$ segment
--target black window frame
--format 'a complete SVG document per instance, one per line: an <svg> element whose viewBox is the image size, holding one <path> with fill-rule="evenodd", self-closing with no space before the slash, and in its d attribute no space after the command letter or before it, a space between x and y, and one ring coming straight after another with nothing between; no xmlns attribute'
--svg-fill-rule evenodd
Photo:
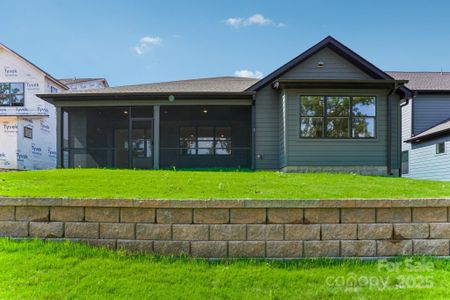
<svg viewBox="0 0 450 300"><path fill-rule="evenodd" d="M21 107L25 106L25 82L0 82L0 85L9 85L9 94L7 94L6 98L9 98L9 104L7 105L0 103L0 107ZM14 105L11 98L11 89L11 85L14 84L21 84L22 86L22 93L18 93L13 95L18 95L23 96L23 100L21 104L17 105L18 104Z"/></svg>
<svg viewBox="0 0 450 300"><path fill-rule="evenodd" d="M33 139L33 127L28 126L24 126L23 134L24 138Z"/></svg>
<svg viewBox="0 0 450 300"><path fill-rule="evenodd" d="M317 140L321 139L338 140L373 140L377 139L378 109L378 97L374 95L314 95L309 94L305 95L299 95L298 104L299 102L299 110L298 114L299 118L298 133L298 137L301 139L313 139ZM354 115L353 106L353 98L357 98L360 97L364 97L373 98L375 103L375 114L373 115L358 116ZM302 97L314 97L323 98L323 108L322 115L309 116L307 115L302 115L301 107L302 105ZM347 136L335 137L327 136L327 118L343 118L348 119L348 129ZM328 98L349 98L348 116L336 117L332 116L328 116L327 109L328 111ZM370 137L361 137L353 136L353 119L372 119L374 123L374 135ZM315 118L322 119L322 129L321 136L302 136L301 123L302 125L302 118Z"/></svg>
<svg viewBox="0 0 450 300"><path fill-rule="evenodd" d="M179 130L179 154L183 156L198 156L202 157L213 156L230 156L233 154L232 145L232 139L233 141L232 135L233 129L232 131L232 126L223 125L211 126L205 125L191 126L188 125L184 126L180 126L178 132ZM212 128L213 130L212 150L212 154L199 154L199 149L208 149L204 147L199 147L199 142L198 129L200 128ZM182 141L181 132L183 128L194 128L195 132L195 138L194 136L195 144L195 153L189 153L182 151L190 148L185 148L181 146ZM221 147L216 147L218 139L217 138L217 128L229 128L230 132L230 137L225 140L229 141L230 145L229 149L229 153L223 154L217 153L217 149L225 149Z"/></svg>
<svg viewBox="0 0 450 300"><path fill-rule="evenodd" d="M446 147L445 142L439 142L441 143L437 143L435 147L435 151L437 155L444 154L445 154L446 150ZM441 148L442 146L442 150Z"/></svg>

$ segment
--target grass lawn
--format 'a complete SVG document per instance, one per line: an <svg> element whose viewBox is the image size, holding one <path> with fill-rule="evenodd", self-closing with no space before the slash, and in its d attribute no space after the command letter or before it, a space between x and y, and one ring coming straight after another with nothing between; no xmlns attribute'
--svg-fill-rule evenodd
<svg viewBox="0 0 450 300"><path fill-rule="evenodd" d="M62 169L56 170L18 172L0 172L0 196L60 197L103 198L177 199L354 199L361 198L366 199L407 198L443 198L450 197L450 182L441 182L389 177L363 176L351 174L333 174L323 173L301 174L260 171L255 172L245 171L163 171L88 169Z"/></svg>
<svg viewBox="0 0 450 300"><path fill-rule="evenodd" d="M403 258L390 261L329 260L305 260L286 262L244 260L212 262L182 258L162 258L91 248L87 246L68 242L12 241L8 239L0 239L0 299L7 299L198 299L396 299L450 299L450 261L430 258Z"/></svg>

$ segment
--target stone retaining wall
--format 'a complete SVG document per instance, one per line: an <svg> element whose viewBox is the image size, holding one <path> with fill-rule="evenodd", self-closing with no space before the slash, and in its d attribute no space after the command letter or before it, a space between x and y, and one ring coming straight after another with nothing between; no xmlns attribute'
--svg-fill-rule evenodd
<svg viewBox="0 0 450 300"><path fill-rule="evenodd" d="M64 239L84 242L94 245L118 249L145 251L157 254L172 255L186 254L191 256L212 258L243 257L292 258L321 256L334 257L379 257L401 255L428 255L449 256L450 222L449 215L450 199L384 200L329 200L297 201L209 200L202 201L160 200L33 199L19 198L0 198L0 236L19 238L30 238L35 237L56 240Z"/></svg>

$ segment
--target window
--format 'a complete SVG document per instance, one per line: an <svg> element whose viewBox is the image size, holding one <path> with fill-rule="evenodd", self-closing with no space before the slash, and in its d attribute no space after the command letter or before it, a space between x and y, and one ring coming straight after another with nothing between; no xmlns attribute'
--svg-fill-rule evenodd
<svg viewBox="0 0 450 300"><path fill-rule="evenodd" d="M401 173L404 174L408 174L409 172L409 151L402 151L401 156L401 162L402 160L401 169Z"/></svg>
<svg viewBox="0 0 450 300"><path fill-rule="evenodd" d="M24 104L24 83L0 83L0 106L23 106Z"/></svg>
<svg viewBox="0 0 450 300"><path fill-rule="evenodd" d="M376 125L376 97L371 96L300 96L300 138L374 138Z"/></svg>
<svg viewBox="0 0 450 300"><path fill-rule="evenodd" d="M24 137L27 138L32 139L33 137L33 128L29 127L24 127Z"/></svg>
<svg viewBox="0 0 450 300"><path fill-rule="evenodd" d="M444 142L436 144L436 154L441 154L445 153L445 143Z"/></svg>
<svg viewBox="0 0 450 300"><path fill-rule="evenodd" d="M203 127L180 127L180 153L184 155L231 155L231 127Z"/></svg>

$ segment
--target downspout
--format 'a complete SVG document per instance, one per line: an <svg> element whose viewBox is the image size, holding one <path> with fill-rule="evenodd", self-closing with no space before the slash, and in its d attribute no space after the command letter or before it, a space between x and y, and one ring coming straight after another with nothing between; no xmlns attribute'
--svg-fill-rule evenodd
<svg viewBox="0 0 450 300"><path fill-rule="evenodd" d="M256 108L255 103L256 97L256 93L254 93L252 97L251 116L251 168L252 170L256 170Z"/></svg>
<svg viewBox="0 0 450 300"><path fill-rule="evenodd" d="M395 92L397 89L397 84L395 84L393 89L390 90L387 96L387 145L386 149L387 151L386 155L387 165L387 175L392 175L392 127L392 121L391 110L392 96Z"/></svg>

